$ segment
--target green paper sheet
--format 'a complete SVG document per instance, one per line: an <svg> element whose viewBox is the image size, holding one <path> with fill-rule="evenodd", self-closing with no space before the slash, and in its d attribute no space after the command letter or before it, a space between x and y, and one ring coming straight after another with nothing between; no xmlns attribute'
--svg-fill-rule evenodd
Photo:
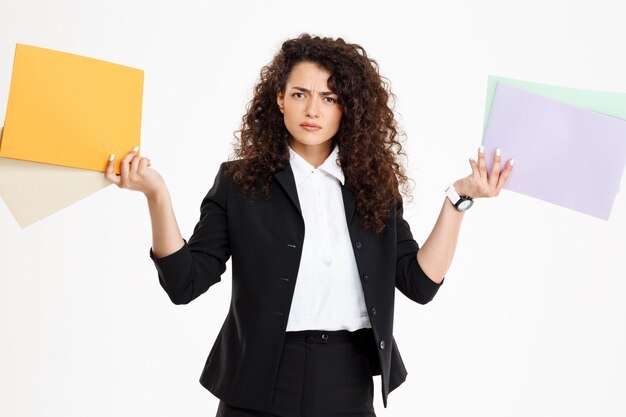
<svg viewBox="0 0 626 417"><path fill-rule="evenodd" d="M488 79L487 95L483 127L484 132L488 121L491 108L496 89L497 83L501 82L514 87L571 105L596 111L611 116L626 120L626 93L595 91L564 87L546 84L534 83L525 81L490 75Z"/></svg>

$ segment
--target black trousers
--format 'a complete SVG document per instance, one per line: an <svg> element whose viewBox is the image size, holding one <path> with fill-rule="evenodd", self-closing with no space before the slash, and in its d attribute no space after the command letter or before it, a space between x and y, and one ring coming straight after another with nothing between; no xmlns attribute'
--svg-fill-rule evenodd
<svg viewBox="0 0 626 417"><path fill-rule="evenodd" d="M220 400L216 417L375 417L373 398L372 360L378 360L372 354L373 335L369 327L352 332L345 330L333 331L309 330L286 333L272 404L271 413L235 407Z"/></svg>

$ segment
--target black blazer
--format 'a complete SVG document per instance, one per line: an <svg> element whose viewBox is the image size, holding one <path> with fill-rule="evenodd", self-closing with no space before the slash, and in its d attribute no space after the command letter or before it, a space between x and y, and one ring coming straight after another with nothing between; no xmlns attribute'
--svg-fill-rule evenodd
<svg viewBox="0 0 626 417"><path fill-rule="evenodd" d="M186 304L202 294L212 285L220 281L228 260L232 255L232 294L230 308L201 374L200 383L217 397L232 405L270 412L272 397L300 260L305 230L293 174L289 162L272 177L270 200L257 199L253 202L242 197L231 180L223 174L227 165L237 161L228 161L221 164L213 185L202 202L200 218L191 236L179 251L157 259L150 248L149 254L155 264L161 285L174 304ZM440 287L425 274L417 262L416 255L419 248L411 233L409 225L403 218L402 201L395 208L395 216L391 216L382 235L377 235L361 226L361 217L355 210L355 197L349 189L342 185L342 193L348 227L374 336L371 350L378 361L373 367L373 375L381 374L383 403L386 408L388 393L404 382L407 373L393 336L394 293L396 288L413 301L424 305L432 299Z"/></svg>

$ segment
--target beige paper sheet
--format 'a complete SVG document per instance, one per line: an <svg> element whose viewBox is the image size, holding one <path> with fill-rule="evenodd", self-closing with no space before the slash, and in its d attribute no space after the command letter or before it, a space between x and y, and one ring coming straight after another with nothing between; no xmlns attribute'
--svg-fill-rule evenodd
<svg viewBox="0 0 626 417"><path fill-rule="evenodd" d="M104 175L104 173L91 170L65 167L54 165L0 157L0 195L13 215L20 227L24 228L55 213L88 196L112 184ZM1 140L2 128L0 128L0 142Z"/></svg>

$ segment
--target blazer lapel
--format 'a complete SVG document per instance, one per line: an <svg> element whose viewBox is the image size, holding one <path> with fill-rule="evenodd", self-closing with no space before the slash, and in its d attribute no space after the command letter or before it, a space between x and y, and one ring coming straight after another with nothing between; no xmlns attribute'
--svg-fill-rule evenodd
<svg viewBox="0 0 626 417"><path fill-rule="evenodd" d="M287 162L284 169L275 171L274 176L278 182L285 191L289 198L302 217L302 212L297 193L294 175L289 162ZM351 223L355 209L356 201L353 193L345 185L341 184L341 189L347 223L348 227Z"/></svg>
<svg viewBox="0 0 626 417"><path fill-rule="evenodd" d="M356 200L353 193L346 186L342 184L341 188L344 204L346 214L347 224L349 227L351 224L352 218L355 210Z"/></svg>
<svg viewBox="0 0 626 417"><path fill-rule="evenodd" d="M295 206L302 217L301 208L299 202L295 180L290 164L287 162L284 169L276 171L273 175L285 191L291 201Z"/></svg>

